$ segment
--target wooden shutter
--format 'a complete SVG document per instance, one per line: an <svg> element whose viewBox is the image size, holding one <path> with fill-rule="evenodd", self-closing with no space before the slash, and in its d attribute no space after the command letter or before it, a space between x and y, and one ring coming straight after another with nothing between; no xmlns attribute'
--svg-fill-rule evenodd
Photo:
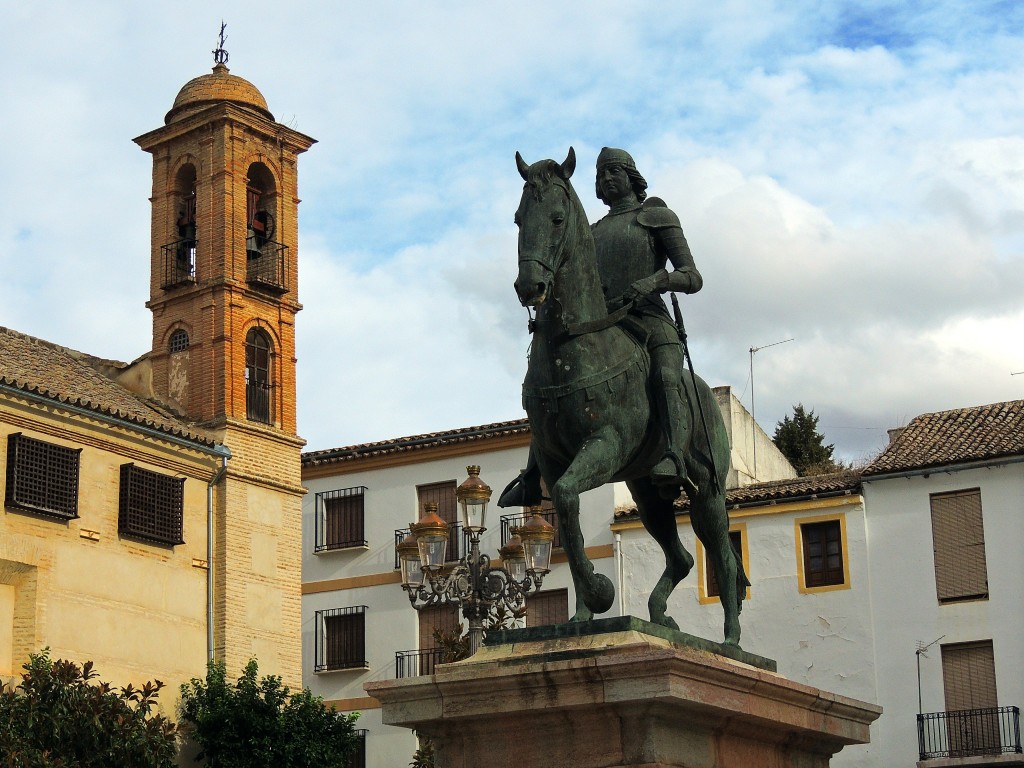
<svg viewBox="0 0 1024 768"><path fill-rule="evenodd" d="M530 627L566 623L568 619L568 592L565 588L541 592L527 599L526 625Z"/></svg>
<svg viewBox="0 0 1024 768"><path fill-rule="evenodd" d="M363 503L364 497L362 493L325 498L326 547L331 548L361 544L365 541L364 532L364 508Z"/></svg>
<svg viewBox="0 0 1024 768"><path fill-rule="evenodd" d="M987 570L980 489L972 489L948 494L938 494L930 496L936 585L939 602L988 598Z"/></svg>
<svg viewBox="0 0 1024 768"><path fill-rule="evenodd" d="M439 605L423 609L419 613L419 649L424 650L438 647L438 643L435 639L435 632L438 631L445 636L457 638L461 633L461 625L458 607L453 605Z"/></svg>
<svg viewBox="0 0 1024 768"><path fill-rule="evenodd" d="M964 713L947 719L947 734L950 757L965 756L1000 752L1001 746L993 647L991 640L970 643L941 645L944 690L946 711Z"/></svg>
<svg viewBox="0 0 1024 768"><path fill-rule="evenodd" d="M438 506L438 514L445 522L452 523L458 522L458 507L455 493L457 485L455 481L443 482L417 486L417 492L419 508L418 514L422 514L424 504L428 502L436 502Z"/></svg>

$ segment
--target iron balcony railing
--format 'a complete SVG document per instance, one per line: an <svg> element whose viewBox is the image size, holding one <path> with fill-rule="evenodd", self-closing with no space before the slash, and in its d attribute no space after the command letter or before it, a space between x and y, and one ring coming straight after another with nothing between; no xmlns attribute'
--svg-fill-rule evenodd
<svg viewBox="0 0 1024 768"><path fill-rule="evenodd" d="M195 283L195 267L196 245L195 239L184 239L162 246L162 254L163 270L161 278L161 288L167 290L184 285Z"/></svg>
<svg viewBox="0 0 1024 768"><path fill-rule="evenodd" d="M1014 706L919 714L917 718L920 760L940 758L959 758L1006 753L1022 753L1020 734L1019 708Z"/></svg>
<svg viewBox="0 0 1024 768"><path fill-rule="evenodd" d="M274 292L283 293L289 290L287 281L286 262L287 246L274 241L267 240L258 246L247 246L247 270L246 279L249 284Z"/></svg>
<svg viewBox="0 0 1024 768"><path fill-rule="evenodd" d="M521 514L507 514L501 516L500 520L501 546L505 546L512 536L512 529L524 525L529 516ZM540 513L541 517L554 527L555 533L553 544L554 549L562 546L560 540L560 533L557 518L557 514L555 510L546 510Z"/></svg>
<svg viewBox="0 0 1024 768"><path fill-rule="evenodd" d="M469 533L463 530L462 526L458 523L449 525L449 538L446 556L446 562L455 562L462 559L469 550ZM400 565L397 546L412 532L408 529L395 529L395 555L394 568L399 569Z"/></svg>
<svg viewBox="0 0 1024 768"><path fill-rule="evenodd" d="M396 652L395 659L395 670L396 678L406 678L433 674L437 665L443 662L445 651L439 647L430 649L425 649L401 651Z"/></svg>

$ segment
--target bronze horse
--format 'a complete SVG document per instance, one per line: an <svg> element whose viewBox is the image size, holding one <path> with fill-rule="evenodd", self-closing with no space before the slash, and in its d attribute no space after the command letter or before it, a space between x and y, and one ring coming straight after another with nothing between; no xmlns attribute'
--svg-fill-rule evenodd
<svg viewBox="0 0 1024 768"><path fill-rule="evenodd" d="M648 476L664 451L662 431L652 420L646 349L618 324L610 322L596 264L594 242L585 212L569 180L576 166L572 147L562 164L547 159L528 166L517 152L517 167L526 183L517 213L519 270L515 286L521 304L537 308L531 352L522 394L532 431L531 450L551 494L577 597L573 622L586 621L612 608L615 588L607 577L596 572L585 552L579 521L579 494L612 481L625 480L638 509L642 524L664 550L666 565L647 602L651 621L678 630L678 625L666 612L669 595L693 567L693 558L678 538L673 500L664 498ZM729 441L715 397L704 381L685 372L683 377L693 424L684 459L688 475L697 487L690 495L692 528L708 552L718 581L725 618L725 643L738 646L740 637L739 614L748 581L729 539L724 491L730 453Z"/></svg>

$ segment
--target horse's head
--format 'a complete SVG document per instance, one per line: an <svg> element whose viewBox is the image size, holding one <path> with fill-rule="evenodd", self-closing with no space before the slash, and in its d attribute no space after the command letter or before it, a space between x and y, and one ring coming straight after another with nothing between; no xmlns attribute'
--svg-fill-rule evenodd
<svg viewBox="0 0 1024 768"><path fill-rule="evenodd" d="M554 278L565 252L567 233L576 223L578 202L568 182L575 168L575 153L571 146L565 161L560 164L552 160L543 160L528 166L517 151L516 161L519 172L525 182L523 193L515 218L519 231L518 245L519 269L515 290L523 306L539 306L550 293Z"/></svg>

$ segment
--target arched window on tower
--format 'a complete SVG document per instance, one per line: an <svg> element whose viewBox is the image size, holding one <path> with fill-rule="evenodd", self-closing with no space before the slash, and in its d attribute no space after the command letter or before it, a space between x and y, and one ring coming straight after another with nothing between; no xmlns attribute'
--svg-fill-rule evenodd
<svg viewBox="0 0 1024 768"><path fill-rule="evenodd" d="M245 342L246 364L245 372L247 416L249 420L268 424L272 423L271 405L272 399L271 395L273 382L271 372L272 348L269 334L258 328L253 328L248 331Z"/></svg>
<svg viewBox="0 0 1024 768"><path fill-rule="evenodd" d="M193 165L187 164L179 169L175 179L173 241L163 247L163 273L162 288L169 289L195 282L196 256L196 172Z"/></svg>
<svg viewBox="0 0 1024 768"><path fill-rule="evenodd" d="M246 194L247 207L246 224L246 250L247 282L256 287L280 293L287 292L285 264L286 247L275 239L277 232L276 210L277 206L277 190L273 174L264 163L254 163L248 168Z"/></svg>

